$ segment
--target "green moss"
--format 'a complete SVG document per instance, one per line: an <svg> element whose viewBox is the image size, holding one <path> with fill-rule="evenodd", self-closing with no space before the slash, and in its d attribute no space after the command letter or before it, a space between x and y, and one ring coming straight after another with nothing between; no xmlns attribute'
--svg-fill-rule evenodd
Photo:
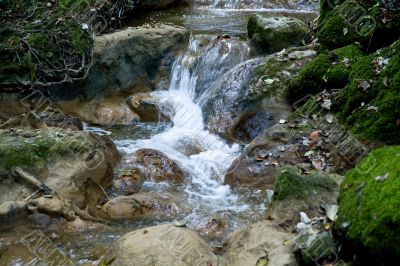
<svg viewBox="0 0 400 266"><path fill-rule="evenodd" d="M68 132L60 129L55 130L50 128L48 129L42 129L38 131L29 130L23 133L25 134L17 133L0 134L0 176L3 176L15 167L34 166L38 164L44 163L58 156L62 156L67 154L74 153L78 154L86 151L91 147L84 136L85 135L73 136L69 136L62 138L58 135L68 135Z"/></svg>
<svg viewBox="0 0 400 266"><path fill-rule="evenodd" d="M357 245L364 247L371 253L381 259L389 258L393 260L400 257L400 219L400 146L391 146L378 149L371 153L354 169L348 172L341 186L339 201L340 206L337 223L345 232L346 237ZM378 176L383 176L388 173L387 179L381 182L374 179Z"/></svg>
<svg viewBox="0 0 400 266"><path fill-rule="evenodd" d="M376 53L364 57L357 61L350 74L351 81L337 96L333 102L332 111L337 114L339 121L343 123L362 139L381 141L390 144L396 144L400 143L400 128L397 123L400 116L400 110L399 106L400 96L400 42L398 42ZM389 60L389 64L385 67L379 75L374 74L376 67L373 62ZM364 91L359 85L361 80L373 81L370 88ZM377 107L378 111L372 110L368 110L368 107Z"/></svg>
<svg viewBox="0 0 400 266"><path fill-rule="evenodd" d="M400 35L400 16L398 11L399 3L392 1L385 1L367 0L359 1L351 0L343 1L325 0L321 2L321 14L319 22L319 27L317 35L323 49L333 49L347 45L356 42L360 42L366 51L373 51L377 49L388 45L397 39Z"/></svg>
<svg viewBox="0 0 400 266"><path fill-rule="evenodd" d="M322 191L330 191L332 187L336 186L336 181L333 177L328 174L321 172L314 172L309 175L299 175L296 168L287 167L282 170L278 176L275 185L274 192L274 200L299 199L303 199Z"/></svg>
<svg viewBox="0 0 400 266"><path fill-rule="evenodd" d="M355 45L350 45L335 50L331 52L323 52L294 78L290 81L287 93L287 98L289 102L294 102L310 94L314 94L326 89L339 89L343 87L348 83L351 67L363 54L359 48Z"/></svg>

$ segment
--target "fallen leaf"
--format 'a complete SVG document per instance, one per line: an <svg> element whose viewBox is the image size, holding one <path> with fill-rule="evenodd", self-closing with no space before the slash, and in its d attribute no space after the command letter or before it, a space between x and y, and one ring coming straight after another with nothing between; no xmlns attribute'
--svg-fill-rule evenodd
<svg viewBox="0 0 400 266"><path fill-rule="evenodd" d="M330 110L330 108L332 104L331 100L330 99L326 99L326 101L325 99L321 105L321 107L325 108L326 109Z"/></svg>
<svg viewBox="0 0 400 266"><path fill-rule="evenodd" d="M330 124L334 122L334 116L330 114L327 114L325 117L326 121Z"/></svg>
<svg viewBox="0 0 400 266"><path fill-rule="evenodd" d="M362 91L366 91L369 88L371 87L371 83L369 81L365 80L359 80L358 83L358 88L362 88L364 90Z"/></svg>
<svg viewBox="0 0 400 266"><path fill-rule="evenodd" d="M313 159L312 164L313 165L315 169L320 170L324 169L323 168L323 162L320 160L316 160L314 161Z"/></svg>
<svg viewBox="0 0 400 266"><path fill-rule="evenodd" d="M314 152L315 151L311 150L307 152L303 155L306 157L310 156L314 154Z"/></svg>
<svg viewBox="0 0 400 266"><path fill-rule="evenodd" d="M383 85L386 87L388 87L388 78L386 77L384 77L383 81Z"/></svg>
<svg viewBox="0 0 400 266"><path fill-rule="evenodd" d="M370 106L366 109L369 111L374 110L372 111L378 112L379 110L379 108L374 106Z"/></svg>
<svg viewBox="0 0 400 266"><path fill-rule="evenodd" d="M310 134L309 139L313 141L317 139L318 139L319 135L320 135L320 131L316 130L318 131L314 131Z"/></svg>

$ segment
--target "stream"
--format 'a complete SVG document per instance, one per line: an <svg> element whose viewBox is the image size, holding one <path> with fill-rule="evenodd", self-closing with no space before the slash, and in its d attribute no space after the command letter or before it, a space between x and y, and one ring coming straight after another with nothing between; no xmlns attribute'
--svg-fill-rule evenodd
<svg viewBox="0 0 400 266"><path fill-rule="evenodd" d="M263 218L273 192L253 189L232 189L223 183L224 174L231 164L245 146L228 142L206 130L204 122L202 102L210 96L208 89L217 79L237 65L252 58L246 38L246 25L248 17L255 13L290 14L301 19L314 18L315 14L310 5L302 9L285 1L275 1L275 4L266 4L267 1L203 0L196 6L163 11L158 11L143 15L130 22L131 26L157 22L172 23L186 27L191 35L186 49L180 52L176 59L171 72L169 90L157 92L161 102L161 111L171 122L147 123L138 123L125 127L100 128L87 125L85 129L96 133L108 135L112 138L123 157L121 164L116 170L128 168L134 154L138 149L149 148L161 151L178 164L187 175L182 185L176 186L146 181L143 190L158 193L168 197L177 197L188 205L191 211L188 215L173 218L187 220L187 227L194 229L204 228L211 219L217 219L225 224L224 235L237 229L253 223ZM127 232L144 227L174 220L154 220L137 221L105 227L78 234L67 234L59 233L57 237L51 238L54 244L79 264L86 264L97 260L115 240ZM6 245L10 239L16 239L30 232L30 228L26 226L11 229L0 236L0 245ZM205 239L212 245L220 245L221 239ZM228 34L229 38L217 41L217 35ZM20 265L17 258L14 265ZM50 230L45 234L55 233Z"/></svg>

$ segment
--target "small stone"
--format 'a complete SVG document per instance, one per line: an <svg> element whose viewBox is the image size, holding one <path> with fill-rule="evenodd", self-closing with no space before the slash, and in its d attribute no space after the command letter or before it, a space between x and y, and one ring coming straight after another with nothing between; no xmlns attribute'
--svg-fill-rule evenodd
<svg viewBox="0 0 400 266"><path fill-rule="evenodd" d="M183 219L179 220L175 220L171 223L176 227L186 227L187 223L187 221Z"/></svg>

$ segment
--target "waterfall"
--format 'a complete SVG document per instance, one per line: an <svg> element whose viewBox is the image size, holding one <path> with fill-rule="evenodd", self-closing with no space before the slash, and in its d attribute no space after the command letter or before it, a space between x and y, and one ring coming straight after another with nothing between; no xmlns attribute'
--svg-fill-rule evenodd
<svg viewBox="0 0 400 266"><path fill-rule="evenodd" d="M192 226L197 226L205 218L216 212L229 212L234 213L248 211L251 205L239 204L239 197L232 192L229 186L223 184L224 174L235 158L239 155L240 147L236 144L229 145L219 137L210 133L205 127L203 115L200 105L196 101L210 86L213 82L227 72L237 64L249 58L249 50L246 43L238 39L218 40L210 36L192 36L186 51L178 57L172 68L170 87L168 91L161 91L158 95L161 99L160 110L170 117L173 125L164 131L153 136L149 139L115 141L120 151L126 154L127 158L139 149L150 148L162 151L177 163L189 176L185 183L184 190L188 201L193 210L192 214L186 217ZM199 147L201 152L188 156L182 152L181 145L193 145ZM202 76L208 73L211 78Z"/></svg>

